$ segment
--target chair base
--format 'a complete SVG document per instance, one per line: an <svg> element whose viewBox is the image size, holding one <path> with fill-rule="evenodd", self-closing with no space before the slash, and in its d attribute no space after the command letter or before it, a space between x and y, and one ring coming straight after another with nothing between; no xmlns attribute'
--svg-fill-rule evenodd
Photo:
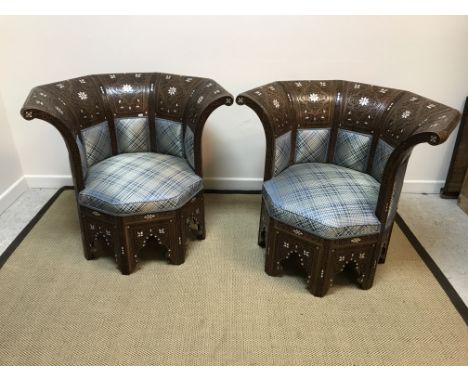
<svg viewBox="0 0 468 382"><path fill-rule="evenodd" d="M307 275L307 288L314 296L323 297L333 284L335 276L351 265L357 275L356 280L362 289L368 289L372 286L377 265L382 250L379 244L382 240L380 234L343 239L331 240L325 239L280 222L270 217L262 201L262 216L260 220L259 236L258 245L266 244L266 253L265 272L271 276L283 276L283 262L293 256L297 257L301 266Z"/></svg>
<svg viewBox="0 0 468 382"><path fill-rule="evenodd" d="M159 244L167 248L166 257L171 264L178 265L184 263L187 238L196 238L202 241L205 237L204 205L203 194L201 191L182 207L174 211L121 217L109 215L80 205L80 215L85 258L89 260L96 258L98 254L97 244L98 240L102 241L105 247L109 248L114 255L115 260L122 274L128 275L135 271L140 260L138 256L140 250L147 245L148 240L153 239Z"/></svg>

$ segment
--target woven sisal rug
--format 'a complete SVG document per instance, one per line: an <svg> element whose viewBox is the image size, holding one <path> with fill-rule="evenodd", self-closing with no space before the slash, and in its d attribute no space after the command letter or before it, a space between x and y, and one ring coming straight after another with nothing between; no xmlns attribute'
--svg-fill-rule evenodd
<svg viewBox="0 0 468 382"><path fill-rule="evenodd" d="M158 255L142 263L137 272L129 276L122 276L110 257L87 262L83 256L73 192L68 190L62 193L23 240L0 271L0 365L331 365L468 365L468 333L466 324L440 285L399 228L395 226L386 264L379 265L373 289L362 291L343 276L324 298L316 298L306 290L304 279L292 275L274 279L264 274L264 251L256 245L260 195L206 194L207 237L205 241L189 242L186 263L180 266L169 265Z"/></svg>

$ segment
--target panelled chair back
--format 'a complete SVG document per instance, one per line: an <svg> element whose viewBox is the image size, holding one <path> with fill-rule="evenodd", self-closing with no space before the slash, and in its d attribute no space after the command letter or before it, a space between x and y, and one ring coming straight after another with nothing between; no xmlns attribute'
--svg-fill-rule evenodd
<svg viewBox="0 0 468 382"><path fill-rule="evenodd" d="M166 257L174 264L184 263L186 238L193 232L199 239L205 238L201 146L202 129L208 116L219 106L233 104L233 97L212 79L159 73L125 73L113 74L91 75L39 86L32 89L21 111L22 116L28 120L38 118L47 121L58 129L65 141L69 154L79 213L85 256L88 260L95 258L97 249L96 242L100 239L112 252L122 273L128 274L133 271L138 260L138 253L151 239L167 248Z"/></svg>
<svg viewBox="0 0 468 382"><path fill-rule="evenodd" d="M266 273L275 276L282 274L284 261L295 255L307 273L307 286L314 295L323 297L332 284L336 275L346 267L352 267L362 288L371 288L378 262L384 262L407 165L413 146L423 142L438 145L445 141L460 119L456 110L407 91L345 81L278 81L240 94L236 101L253 109L261 120L266 134L266 155L261 218L259 232L259 244L266 247Z"/></svg>

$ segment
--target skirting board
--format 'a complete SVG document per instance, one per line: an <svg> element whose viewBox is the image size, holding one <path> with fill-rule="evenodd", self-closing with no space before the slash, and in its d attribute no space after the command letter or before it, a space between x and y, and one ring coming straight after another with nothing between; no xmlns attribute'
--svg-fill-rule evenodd
<svg viewBox="0 0 468 382"><path fill-rule="evenodd" d="M247 178L225 177L204 177L204 183L205 189L214 190L256 191L261 190L263 178ZM28 186L31 188L59 188L73 185L72 179L70 175L24 175ZM445 182L441 180L436 181L432 180L405 180L403 187L403 192L412 193L419 193L438 194Z"/></svg>
<svg viewBox="0 0 468 382"><path fill-rule="evenodd" d="M21 177L9 187L2 193L0 195L0 214L10 206L22 193L28 189L28 184L25 177Z"/></svg>

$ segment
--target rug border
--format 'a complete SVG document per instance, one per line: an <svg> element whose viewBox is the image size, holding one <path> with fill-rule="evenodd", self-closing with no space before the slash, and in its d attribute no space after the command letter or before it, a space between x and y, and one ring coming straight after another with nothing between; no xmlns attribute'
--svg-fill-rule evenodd
<svg viewBox="0 0 468 382"><path fill-rule="evenodd" d="M401 230L427 267L431 272L449 298L452 303L467 325L468 325L468 308L462 299L438 266L414 234L401 216L397 212L395 221ZM66 190L74 190L73 186L64 186L57 190L55 194L51 197L4 251L0 256L0 270L20 244L60 195ZM204 193L235 194L261 194L261 191L222 190L205 190Z"/></svg>

